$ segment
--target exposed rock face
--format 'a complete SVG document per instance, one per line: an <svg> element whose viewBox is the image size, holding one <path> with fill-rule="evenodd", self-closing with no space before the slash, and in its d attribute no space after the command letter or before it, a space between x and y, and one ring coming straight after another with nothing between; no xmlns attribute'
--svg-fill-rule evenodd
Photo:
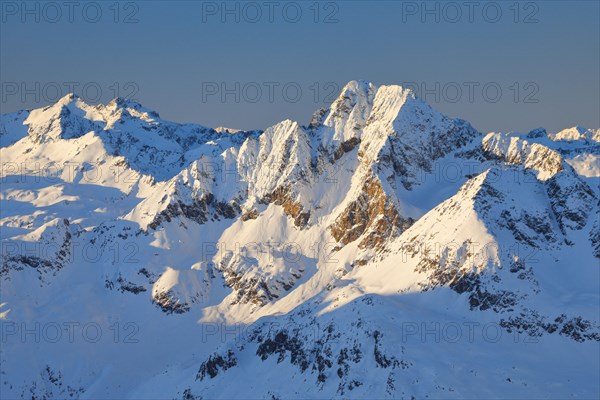
<svg viewBox="0 0 600 400"><path fill-rule="evenodd" d="M360 143L360 139L355 137L347 140L341 143L337 149L335 151L333 156L334 160L335 161L339 160L344 154L349 152L353 150Z"/></svg>
<svg viewBox="0 0 600 400"><path fill-rule="evenodd" d="M545 182L538 182L527 170L514 169L502 170L492 169L487 174L474 198L476 208L483 216L494 220L494 227L508 230L517 242L533 247L546 248L556 242L562 235L561 214L555 210L549 210L541 205L534 207L524 206L534 200L525 201L519 206L519 201L514 199L513 195L506 191L506 185L512 179L522 182L520 186L531 186L530 191L536 195L539 202L552 201L553 195L546 189L553 178ZM559 229L551 221L558 221Z"/></svg>
<svg viewBox="0 0 600 400"><path fill-rule="evenodd" d="M551 318L540 316L536 311L526 310L516 316L512 316L507 319L501 319L500 325L510 333L516 332L521 333L525 333L533 337L540 337L547 333L552 334L556 333L578 342L593 341L600 341L599 326L595 326L591 321L576 317L568 318L564 313L555 318Z"/></svg>
<svg viewBox="0 0 600 400"><path fill-rule="evenodd" d="M557 174L551 178L546 183L548 196L550 199L551 206L563 232L566 233L566 229L581 230L586 224L591 214L593 208L598 199L596 195L588 185L579 179L569 166L570 171Z"/></svg>
<svg viewBox="0 0 600 400"><path fill-rule="evenodd" d="M413 220L401 217L393 204L387 197L377 179L371 178L365 182L359 195L354 201L350 202L346 208L337 218L335 222L330 228L331 233L335 240L345 245L363 237L358 247L365 247L381 249L385 241L396 236L410 226Z"/></svg>
<svg viewBox="0 0 600 400"><path fill-rule="evenodd" d="M201 303L207 299L215 276L212 265L208 263L201 263L201 265L197 265L192 269L187 269L183 270L167 267L157 279L154 275L143 269L139 271L137 275L142 275L148 278L149 282L152 286L152 302L166 314L182 314L191 311L194 305Z"/></svg>
<svg viewBox="0 0 600 400"><path fill-rule="evenodd" d="M40 281L47 282L50 276L55 275L68 264L74 262L74 254L73 237L76 233L67 219L55 219L27 235L21 237L22 241L15 243L14 249L10 247L2 247L2 262L0 266L0 279L10 279L11 271L21 271L25 269L34 269L39 275Z"/></svg>
<svg viewBox="0 0 600 400"><path fill-rule="evenodd" d="M153 220L147 227L155 229L161 225L164 221L168 222L179 217L184 217L199 224L203 224L209 221L215 221L222 218L231 219L235 218L241 211L238 205L234 201L231 204L215 200L214 196L210 193L202 198L194 198L192 204L186 204L181 201L168 204L166 209L157 214Z"/></svg>
<svg viewBox="0 0 600 400"><path fill-rule="evenodd" d="M547 133L546 129L540 127L530 131L527 135L528 138L533 139L545 138L548 137L548 133Z"/></svg>
<svg viewBox="0 0 600 400"><path fill-rule="evenodd" d="M535 143L530 143L517 137L513 137L497 133L490 133L484 137L482 144L484 151L503 160L508 163L522 165L527 168L537 171L540 179L548 179L564 169L563 160L559 153L545 146Z"/></svg>
<svg viewBox="0 0 600 400"><path fill-rule="evenodd" d="M251 210L244 211L241 216L242 221L246 221L256 219L259 215L258 211L254 209L249 209Z"/></svg>
<svg viewBox="0 0 600 400"><path fill-rule="evenodd" d="M265 246L255 244L256 246L249 245L233 252L227 252L220 259L217 267L222 273L226 285L233 289L235 295L232 300L232 304L253 304L261 306L278 299L291 289L302 276L305 271L306 266L302 260L286 263L286 258L290 258L284 243L283 245L272 244Z"/></svg>
<svg viewBox="0 0 600 400"><path fill-rule="evenodd" d="M170 290L165 292L159 292L153 296L153 303L157 305L162 311L168 314L181 314L190 311L190 307L188 303L182 302L177 298L174 295Z"/></svg>
<svg viewBox="0 0 600 400"><path fill-rule="evenodd" d="M157 229L163 223L182 218L202 224L223 219L233 219L238 217L242 210L240 203L245 188L236 176L234 151L224 153L217 157L203 157L195 162L168 181L160 184L151 195L130 212L130 218L140 221L142 228ZM227 175L227 169L231 169L232 175Z"/></svg>
<svg viewBox="0 0 600 400"><path fill-rule="evenodd" d="M237 294L236 298L232 304L243 303L250 303L261 306L266 304L271 301L276 300L279 296L271 290L271 287L262 279L253 277L248 279L244 279L238 274L227 269L224 273L224 278L228 286L235 290ZM289 289L293 286L289 284L283 284L283 289ZM281 282L274 282L275 286L277 283L281 284ZM277 286L273 289L279 289Z"/></svg>
<svg viewBox="0 0 600 400"><path fill-rule="evenodd" d="M589 239L592 245L593 253L595 257L600 258L600 203L598 205L595 217L595 221L590 232L590 236Z"/></svg>
<svg viewBox="0 0 600 400"><path fill-rule="evenodd" d="M272 203L281 206L286 214L294 220L294 223L297 227L302 228L306 227L309 221L310 215L310 211L305 209L301 203L296 201L292 198L294 191L288 186L276 188L276 190L263 198L263 202L267 204Z"/></svg>
<svg viewBox="0 0 600 400"><path fill-rule="evenodd" d="M41 370L39 380L32 381L28 389L21 392L21 398L30 397L34 399L73 398L78 398L86 393L86 388L79 386L74 383L68 381L60 370L47 365Z"/></svg>
<svg viewBox="0 0 600 400"><path fill-rule="evenodd" d="M354 372L358 368L369 366L386 372L382 384L387 385L390 395L394 392L394 375L412 367L413 363L405 358L403 347L391 354L386 344L385 335L381 330L373 326L365 316L359 314L355 321L343 328L333 321L320 325L316 320L304 321L300 324L290 322L282 328L265 323L253 328L241 341L235 350L226 350L213 355L201 365L197 379L216 378L240 357L256 357L263 361L273 359L284 366L291 365L301 373L309 375L314 383L321 386L333 380L338 395L346 395L366 383L363 376ZM373 299L366 297L354 302L374 305ZM257 346L254 355L246 349ZM290 315L290 321L294 320Z"/></svg>
<svg viewBox="0 0 600 400"><path fill-rule="evenodd" d="M145 287L126 280L123 276L119 275L115 282L109 280L105 280L105 288L112 290L116 288L118 290L122 293L129 292L135 294L146 292L147 290Z"/></svg>
<svg viewBox="0 0 600 400"><path fill-rule="evenodd" d="M441 256L423 257L414 271L428 274L429 280L419 284L425 292L438 287L448 286L458 294L467 294L468 303L471 310L477 309L483 311L490 309L499 313L513 310L518 303L519 296L512 292L495 288L492 276L482 274L466 262L470 255L453 259L442 259ZM462 248L468 247L468 242Z"/></svg>
<svg viewBox="0 0 600 400"><path fill-rule="evenodd" d="M208 376L209 378L213 378L217 375L219 371L225 371L228 369L237 365L237 359L232 351L229 351L223 356L215 353L209 357L207 361L206 361L201 365L197 375L196 380L204 380Z"/></svg>

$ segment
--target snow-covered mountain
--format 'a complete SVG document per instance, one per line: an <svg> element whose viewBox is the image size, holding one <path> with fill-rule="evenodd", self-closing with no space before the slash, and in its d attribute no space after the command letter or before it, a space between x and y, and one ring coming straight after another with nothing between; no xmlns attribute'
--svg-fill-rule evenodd
<svg viewBox="0 0 600 400"><path fill-rule="evenodd" d="M117 98L106 105L91 106L72 94L45 108L2 115L0 122L2 264L0 268L1 382L2 398L313 398L600 397L600 131L575 127L550 135L542 127L527 133L480 133L464 120L445 117L406 88L351 81L329 108L317 111L307 126L288 119L262 131L242 131L168 122L138 103Z"/></svg>

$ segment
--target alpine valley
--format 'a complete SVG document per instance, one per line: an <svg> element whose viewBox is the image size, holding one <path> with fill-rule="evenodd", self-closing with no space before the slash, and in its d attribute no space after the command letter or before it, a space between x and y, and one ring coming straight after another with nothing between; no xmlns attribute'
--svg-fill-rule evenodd
<svg viewBox="0 0 600 400"><path fill-rule="evenodd" d="M464 120L446 117L405 88L352 80L328 108L317 111L306 126L287 119L262 131L237 131L170 122L135 101L118 98L105 105L90 105L71 93L48 107L1 115L0 127L1 161L0 219L2 252L0 270L1 398L72 399L356 398L600 398L600 130L574 127L552 134L540 127L528 133L481 133Z"/></svg>

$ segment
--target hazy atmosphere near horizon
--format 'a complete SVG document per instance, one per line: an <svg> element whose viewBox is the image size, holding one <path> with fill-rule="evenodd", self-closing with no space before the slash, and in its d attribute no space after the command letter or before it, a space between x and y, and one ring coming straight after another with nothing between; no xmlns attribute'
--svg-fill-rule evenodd
<svg viewBox="0 0 600 400"><path fill-rule="evenodd" d="M41 400L384 399L600 399L600 0L491 1L141 0L0 1L0 398Z"/></svg>
<svg viewBox="0 0 600 400"><path fill-rule="evenodd" d="M288 117L306 124L315 109L330 104L347 81L360 78L378 84L402 84L418 88L418 94L445 114L470 120L479 131L527 131L540 126L554 132L576 124L593 127L600 126L598 114L600 83L598 71L600 63L599 1L481 2L344 1L334 2L270 2L144 1L114 3L102 2L100 6L63 2L36 3L3 1L1 30L2 112L8 112L50 104L71 88L92 102L106 102L116 95L135 98L170 120L241 129L263 129Z"/></svg>

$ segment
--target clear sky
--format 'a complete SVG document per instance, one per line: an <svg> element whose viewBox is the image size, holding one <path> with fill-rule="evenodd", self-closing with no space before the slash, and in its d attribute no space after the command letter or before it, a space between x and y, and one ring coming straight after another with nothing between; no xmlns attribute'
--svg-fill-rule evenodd
<svg viewBox="0 0 600 400"><path fill-rule="evenodd" d="M417 89L418 94L442 112L469 120L481 131L526 131L542 125L552 132L573 125L600 128L600 1L461 1L451 2L374 1L298 2L268 1L246 2L200 1L58 2L2 1L0 37L1 108L3 113L47 104L71 88L90 102L107 101L116 95L131 96L171 120L247 129L264 128L288 117L306 125L315 109L327 105L348 80L363 79L380 84L403 84Z"/></svg>

